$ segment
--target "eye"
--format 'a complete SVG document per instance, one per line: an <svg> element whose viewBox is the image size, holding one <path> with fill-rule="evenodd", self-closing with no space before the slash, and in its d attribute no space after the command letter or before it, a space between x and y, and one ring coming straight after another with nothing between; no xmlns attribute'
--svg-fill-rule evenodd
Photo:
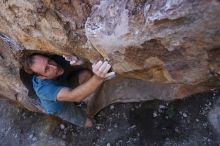
<svg viewBox="0 0 220 146"><path fill-rule="evenodd" d="M48 64L51 64L52 62L52 60L50 59L48 59Z"/></svg>
<svg viewBox="0 0 220 146"><path fill-rule="evenodd" d="M48 72L49 68L47 65L45 68L45 72L44 70L45 73Z"/></svg>

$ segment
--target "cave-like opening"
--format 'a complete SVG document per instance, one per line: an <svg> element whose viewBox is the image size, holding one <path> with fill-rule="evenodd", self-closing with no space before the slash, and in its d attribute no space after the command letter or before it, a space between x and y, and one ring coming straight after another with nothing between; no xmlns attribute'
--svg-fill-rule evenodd
<svg viewBox="0 0 220 146"><path fill-rule="evenodd" d="M20 72L20 78L23 84L28 90L28 95L29 97L34 99L38 99L38 98L34 90L32 83L32 79L33 75L26 73L22 67L21 67ZM85 61L84 62L82 65L79 65L71 66L68 61L65 62L68 62L68 66L67 64L64 69L66 73L73 75L68 78L70 78L69 82L70 82L75 78L71 77L76 74L73 72L76 72L80 70L85 69L90 70L91 68L91 63L87 60L83 58L80 58ZM60 62L61 60L65 60L62 55L48 53L36 51L27 51L20 53L23 55L20 55L21 57L20 61L22 66L22 61L26 56L34 54L42 55L47 57L55 61L59 64L61 65ZM77 55L73 55L75 56L79 58Z"/></svg>

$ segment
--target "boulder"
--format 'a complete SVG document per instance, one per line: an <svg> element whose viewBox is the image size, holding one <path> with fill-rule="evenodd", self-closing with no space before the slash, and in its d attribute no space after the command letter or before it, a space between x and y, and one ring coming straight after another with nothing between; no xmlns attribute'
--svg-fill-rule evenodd
<svg viewBox="0 0 220 146"><path fill-rule="evenodd" d="M99 94L89 103L89 107L91 114L95 114L101 109L110 104L116 102L134 102L153 99L170 100L187 96L194 93L206 91L212 88L218 88L220 84L220 7L220 2L217 0L162 0L158 1L148 0L90 0L86 1L76 0L64 0L60 1L40 0L33 1L23 0L4 0L0 2L0 58L1 62L0 71L0 95L18 103L32 111L43 111L37 100L30 95L30 82L23 82L31 79L21 71L20 58L24 55L33 52L39 52L50 53L59 55L66 54L75 54L88 60L93 63L101 59L107 60L112 64L112 68L117 74L116 78L105 83Z"/></svg>

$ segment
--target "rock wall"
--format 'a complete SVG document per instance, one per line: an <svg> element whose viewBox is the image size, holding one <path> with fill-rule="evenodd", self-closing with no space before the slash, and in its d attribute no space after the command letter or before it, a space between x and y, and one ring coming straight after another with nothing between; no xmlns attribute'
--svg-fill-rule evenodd
<svg viewBox="0 0 220 146"><path fill-rule="evenodd" d="M220 2L216 0L136 0L43 0L29 1L31 0L1 0L0 5L0 58L1 62L0 71L0 94L20 103L27 108L34 111L41 109L38 105L35 100L29 97L27 88L20 79L20 56L27 53L37 51L41 51L60 55L65 54L76 54L93 62L99 59L107 59L112 65L114 71L118 73L118 77L113 80L106 83L98 98L101 98L98 103L92 102L90 108L95 113L102 108L109 104L116 102L129 102L156 99L168 100L184 97L197 92L201 92L209 89L219 87L220 81Z"/></svg>

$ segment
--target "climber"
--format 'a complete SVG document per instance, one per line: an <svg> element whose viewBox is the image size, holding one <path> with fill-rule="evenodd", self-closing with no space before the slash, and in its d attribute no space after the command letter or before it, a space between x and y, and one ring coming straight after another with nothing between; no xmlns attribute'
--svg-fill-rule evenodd
<svg viewBox="0 0 220 146"><path fill-rule="evenodd" d="M115 74L114 72L109 72L111 66L108 62L104 61L99 61L91 66L91 70L85 69L86 68L76 69L73 71L69 71L67 68L74 66L76 67L83 66L84 61L75 56L66 56L55 58L48 56L40 54L33 54L28 56L24 57L23 63L23 67L26 72L33 75L32 80L33 87L36 93L39 98L44 109L47 113L61 118L78 126L89 128L91 128L93 125L92 121L81 108L75 104L80 102L90 95L96 91L105 80L106 78ZM71 83L69 82L71 79Z"/></svg>

